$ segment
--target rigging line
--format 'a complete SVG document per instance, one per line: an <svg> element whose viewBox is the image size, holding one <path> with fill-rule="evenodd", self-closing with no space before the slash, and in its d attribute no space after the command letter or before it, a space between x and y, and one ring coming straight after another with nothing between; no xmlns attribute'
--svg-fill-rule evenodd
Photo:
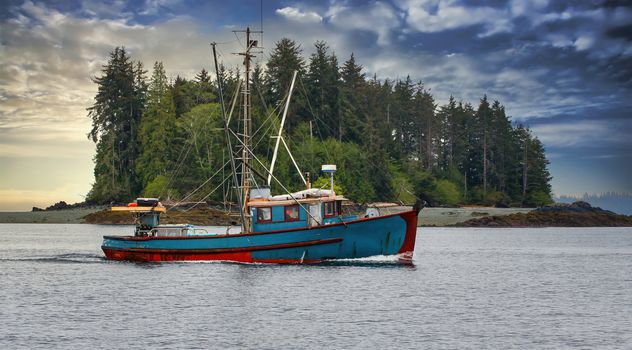
<svg viewBox="0 0 632 350"><path fill-rule="evenodd" d="M302 205L294 196L283 184L277 177L273 175L250 149L246 148L246 149L250 154L254 160L256 160L259 164L282 188L290 197L294 201L315 221L320 225L322 225L322 222L314 217L305 206ZM243 141L239 140L242 145L243 145ZM230 131L236 136L232 130Z"/></svg>
<svg viewBox="0 0 632 350"><path fill-rule="evenodd" d="M299 82L303 91L304 96L306 100L311 114L327 128L332 135L336 131L332 128L314 113L313 109L309 101L305 87L302 80L301 76L299 74ZM376 168L381 167L364 154L363 155L365 160ZM316 130L322 142L324 140L319 126L316 122ZM323 148L324 148L328 158L333 161L330 154L329 155L328 149L323 142ZM344 136L343 141L348 142L352 142Z"/></svg>
<svg viewBox="0 0 632 350"><path fill-rule="evenodd" d="M276 126L272 123L269 123L269 124L264 133L264 136L270 132L270 130L274 128ZM266 138L262 136L256 143L254 147L256 147ZM269 153L268 151L268 155L269 157Z"/></svg>
<svg viewBox="0 0 632 350"><path fill-rule="evenodd" d="M186 148L186 152L183 158L182 156L186 147L182 148L178 157L176 170L172 173L166 185L161 189L160 193L162 194L169 187L176 176L187 157L193 144L193 143L189 141L189 145ZM218 44L226 44L233 43L239 41L239 38L235 32L236 38L237 36L236 40L231 41ZM205 120L203 127L207 127L210 122L211 118L210 117ZM238 88L235 93L236 97L238 94ZM221 56L221 53L218 54ZM217 70L216 73L217 75Z"/></svg>
<svg viewBox="0 0 632 350"><path fill-rule="evenodd" d="M182 199L175 204L174 207L182 203L189 198L204 186L211 180L220 172L231 162L227 161L223 166L218 169L215 173L195 189L188 194Z"/></svg>
<svg viewBox="0 0 632 350"><path fill-rule="evenodd" d="M164 193L164 192L171 184L174 178L175 178L179 171L182 165L186 159L192 147L193 143L190 139L188 140L189 144L187 148L186 146L186 153L183 158L182 156L184 152L185 148L185 147L182 148L179 154L178 159L176 162L177 166L176 165L176 170L172 173L166 185L164 185L160 192L160 194ZM207 127L211 120L210 115L209 116L209 117L204 120L203 128Z"/></svg>
<svg viewBox="0 0 632 350"><path fill-rule="evenodd" d="M403 185L402 183L401 189L405 191L416 198L416 199L424 202L425 204L425 200L424 200L420 198L415 194L413 193L403 186ZM401 198L400 201L401 203Z"/></svg>
<svg viewBox="0 0 632 350"><path fill-rule="evenodd" d="M264 125L269 122L274 114L276 117L276 112L280 106L278 106L273 110L266 110L267 117L259 127L253 134L252 137L256 136L258 132L262 129Z"/></svg>
<svg viewBox="0 0 632 350"><path fill-rule="evenodd" d="M276 110L272 111L273 113L269 114L267 119L264 121L253 135L253 139L265 125L265 124L269 124L266 129L262 137L260 137L258 141L255 144L253 148L258 146L265 137L264 137L270 130L272 128L275 126L272 120L273 115L277 116L274 113ZM270 123L267 122L270 121Z"/></svg>
<svg viewBox="0 0 632 350"><path fill-rule="evenodd" d="M263 105L264 109L266 112L266 114L271 115L269 114L278 108L278 107L271 111L268 107L266 102L261 92L261 90L259 84L254 84L253 82L253 86L257 92L257 94L259 97ZM265 122L264 120L264 124L267 120L267 118ZM258 130L254 132L256 133Z"/></svg>
<svg viewBox="0 0 632 350"><path fill-rule="evenodd" d="M235 40L225 42L217 43L214 44L218 45L225 45L233 43L238 41L238 39L235 39ZM221 52L218 51L218 56L222 56Z"/></svg>
<svg viewBox="0 0 632 350"><path fill-rule="evenodd" d="M246 50L245 45L242 44L240 39L236 32L233 31L234 36L235 34L236 40L234 41L237 41L241 47L245 50L245 48Z"/></svg>
<svg viewBox="0 0 632 350"><path fill-rule="evenodd" d="M189 143L188 147L186 147L186 152L183 158L178 160L176 169L171 175L168 182L167 183L163 188L160 193L162 194L166 188L168 188L171 184L176 175L179 171L181 167L188 155L192 147L193 143L193 142L189 141L188 143ZM182 151L181 150L181 155L182 155ZM183 148L182 150L184 150L184 146Z"/></svg>
<svg viewBox="0 0 632 350"><path fill-rule="evenodd" d="M309 101L308 95L302 80L300 76L299 75L299 80L302 87L303 88L304 96L306 99L311 114L326 127L331 134L334 135L336 130L328 125L327 123L316 114L314 112Z"/></svg>
<svg viewBox="0 0 632 350"><path fill-rule="evenodd" d="M218 89L220 98L220 103L222 115L224 132L229 152L230 158L232 176L235 185L238 192L239 197L237 198L240 208L242 207L241 198L242 193L240 188L238 188L238 183L235 163L233 154L232 153L232 143L230 139L229 126L227 120L223 96L222 81L221 77L219 75L219 71L216 53L216 47L217 46L213 45L213 53L214 63L217 80ZM245 216L243 212L244 211L240 211L240 215L242 222L242 230L247 231Z"/></svg>
<svg viewBox="0 0 632 350"><path fill-rule="evenodd" d="M178 158L176 170L172 173L166 185L160 190L161 195L167 187L168 188L179 172L187 157L190 152L195 140L195 137L192 142L190 138L188 141L188 147L186 147L186 153L184 153L184 157L182 157L183 152L185 148L183 147ZM210 117L205 119L202 129L206 128L210 122L211 118Z"/></svg>
<svg viewBox="0 0 632 350"><path fill-rule="evenodd" d="M326 125L319 117L315 114L310 102L309 103L309 98L304 84L302 80L302 78L299 74L299 81L301 88L302 88L305 99L306 100L311 114L322 123ZM326 153L329 160L329 161L333 161L333 159L330 154L327 147L324 142L322 134L318 125L318 123L316 123L316 129L319 135L319 137L323 143L323 149L324 147Z"/></svg>
<svg viewBox="0 0 632 350"><path fill-rule="evenodd" d="M186 212L187 212L194 208L201 202L203 202L211 195L220 187L224 185L224 183L231 177L225 177L224 180L203 198L199 201L195 203L189 208L183 211Z"/></svg>

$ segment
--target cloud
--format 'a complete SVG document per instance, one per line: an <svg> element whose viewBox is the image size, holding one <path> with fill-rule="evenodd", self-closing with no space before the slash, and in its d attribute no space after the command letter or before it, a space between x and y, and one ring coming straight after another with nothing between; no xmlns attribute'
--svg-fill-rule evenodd
<svg viewBox="0 0 632 350"><path fill-rule="evenodd" d="M470 7L465 6L454 0L410 0L401 3L402 7L407 13L406 23L415 30L428 33L437 32L476 25L481 25L486 29L478 35L483 37L503 32L509 32L512 28L512 24L508 17L509 14L507 10L484 6Z"/></svg>
<svg viewBox="0 0 632 350"><path fill-rule="evenodd" d="M329 8L326 14L328 21L338 29L347 30L358 30L371 32L377 34L377 44L383 46L390 43L392 32L401 25L401 21L400 14L390 5L384 2L378 1L361 5L352 8L338 3L333 3Z"/></svg>
<svg viewBox="0 0 632 350"><path fill-rule="evenodd" d="M324 19L319 14L313 11L309 11L303 12L297 8L293 7L283 7L285 8L278 9L274 12L288 19L304 23L319 23Z"/></svg>
<svg viewBox="0 0 632 350"><path fill-rule="evenodd" d="M146 67L152 67L154 60L163 60L171 78L178 74L191 79L202 67L210 67L208 39L195 23L185 16L172 16L168 19L147 25L132 23L129 18L97 18L104 15L102 9L86 6L75 13L63 12L44 4L27 1L20 6L11 8L12 16L0 20L2 39L0 66L0 156L1 160L0 191L19 190L19 184L33 186L39 181L48 180L48 185L39 188L78 189L67 196L68 200L75 200L77 193L86 193L93 179L91 163L95 145L86 138L91 123L86 110L93 102L97 87L90 78L101 75L102 66L115 46L125 46L133 59L142 61ZM217 37L218 41L227 42L231 32ZM45 198L59 200L65 197L53 193ZM222 52L231 52L232 47L223 45ZM236 62L237 58L227 55L227 62ZM9 197L3 197L0 202L11 201ZM43 177L42 169L47 169Z"/></svg>
<svg viewBox="0 0 632 350"><path fill-rule="evenodd" d="M129 18L132 16L131 12L125 11L127 2L123 0L118 0L107 2L108 3L98 0L85 0L81 2L81 12L85 14L90 17L97 18Z"/></svg>
<svg viewBox="0 0 632 350"><path fill-rule="evenodd" d="M604 143L617 143L626 142L627 138L627 133L619 128L614 124L601 121L584 121L572 123L553 123L538 125L531 127L533 131L543 143L549 146L557 148L571 148L580 146L585 147L602 147Z"/></svg>

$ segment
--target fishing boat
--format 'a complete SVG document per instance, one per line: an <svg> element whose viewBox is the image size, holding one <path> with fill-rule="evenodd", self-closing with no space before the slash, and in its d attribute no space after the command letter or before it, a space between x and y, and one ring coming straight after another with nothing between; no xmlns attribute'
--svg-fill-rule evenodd
<svg viewBox="0 0 632 350"><path fill-rule="evenodd" d="M147 262L213 260L253 263L314 263L335 259L352 259L383 255L397 255L402 261L412 261L415 245L418 215L424 201L418 200L410 210L394 213L382 213L378 207L369 208L364 215L344 215L342 208L346 198L337 194L334 189L334 177L337 167L333 164L324 164L320 170L331 177L329 189L312 188L308 178L304 178L282 136L283 128L296 75L296 71L290 86L272 159L269 169L260 162L252 151L250 109L250 62L257 47L257 40L250 40L251 30L245 29L246 44L244 55L245 77L239 84L243 101L243 130L238 135L229 129L230 116L226 113L220 77L217 73L220 103L224 121L224 129L228 148L232 149L232 140L237 140L239 158L230 152L230 162L241 222L241 231L237 233L207 231L188 224L174 225L160 225L160 216L167 210L157 198L139 198L128 206L112 207L112 211L127 211L136 217L135 235L123 236L104 236L102 247L107 259ZM271 180L278 181L273 173L279 147L282 142L305 184L305 190L273 196L270 189ZM251 180L256 172L251 165L254 161L267 172L267 185L258 186ZM215 45L213 45L216 73L218 69ZM279 182L282 189L287 188Z"/></svg>

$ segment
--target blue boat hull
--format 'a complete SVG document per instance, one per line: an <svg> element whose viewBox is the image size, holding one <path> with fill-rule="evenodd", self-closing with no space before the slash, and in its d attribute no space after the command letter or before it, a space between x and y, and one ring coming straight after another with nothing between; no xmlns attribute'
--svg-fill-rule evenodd
<svg viewBox="0 0 632 350"><path fill-rule="evenodd" d="M104 236L102 248L107 258L115 260L148 261L217 260L243 262L284 263L310 263L333 259L360 258L379 255L390 255L401 254L404 258L412 259L416 237L417 211L401 213L371 218L364 218L346 222L316 227L240 234L173 237Z"/></svg>

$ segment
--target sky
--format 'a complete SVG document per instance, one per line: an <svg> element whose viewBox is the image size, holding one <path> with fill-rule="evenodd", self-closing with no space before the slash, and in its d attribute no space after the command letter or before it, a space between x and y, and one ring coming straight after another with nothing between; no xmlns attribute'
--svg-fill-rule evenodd
<svg viewBox="0 0 632 350"><path fill-rule="evenodd" d="M152 68L154 61L162 61L169 77L193 78L203 67L212 71L210 42L217 42L221 61L235 68L240 59L230 53L239 51L242 43L231 31L249 26L264 30L262 44L267 50L255 60L264 64L274 43L285 36L301 43L305 56L312 54L315 40L324 40L343 63L352 52L368 77L375 75L380 79L403 79L408 75L428 88L440 105L451 96L477 106L483 94L504 104L513 122L528 125L545 146L550 165L554 195L569 195L611 191L632 193L632 1L601 0L585 1L525 0L499 1L495 0L285 1L252 0L236 1L162 0L126 1L26 1L4 0L0 6L0 211L26 210L64 200L70 203L82 201L93 181L94 145L86 136L91 127L86 108L92 105L97 87L93 81L115 46L125 46L133 58Z"/></svg>

